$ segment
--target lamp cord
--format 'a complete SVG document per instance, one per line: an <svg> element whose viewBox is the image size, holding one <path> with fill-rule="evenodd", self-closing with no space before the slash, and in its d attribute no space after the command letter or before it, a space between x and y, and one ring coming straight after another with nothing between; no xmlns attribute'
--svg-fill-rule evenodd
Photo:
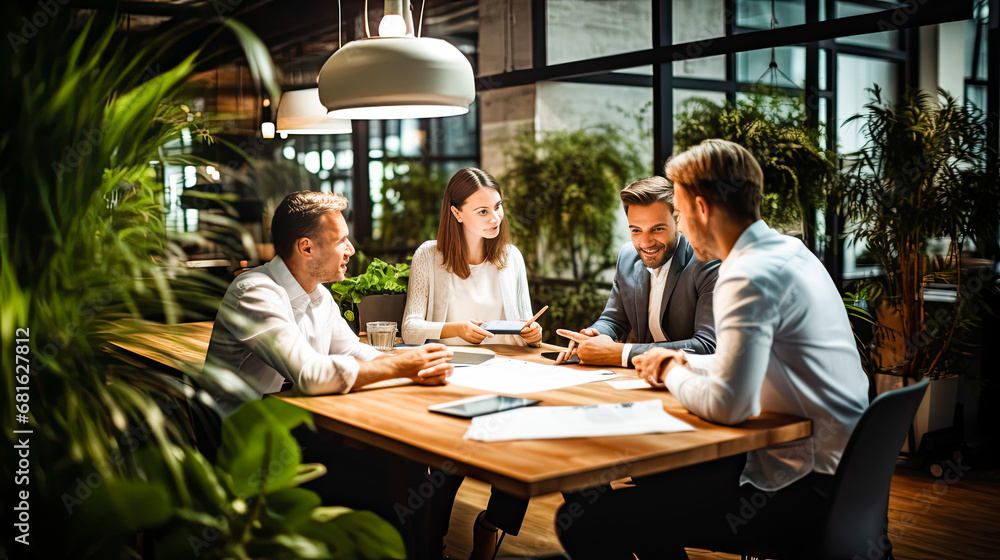
<svg viewBox="0 0 1000 560"><path fill-rule="evenodd" d="M341 0L338 0L338 51L342 46L342 4Z"/></svg>
<svg viewBox="0 0 1000 560"><path fill-rule="evenodd" d="M364 9L364 18L366 37L370 38L371 36L369 28L368 7L368 0L365 0Z"/></svg>
<svg viewBox="0 0 1000 560"><path fill-rule="evenodd" d="M422 0L421 4L421 8L418 25L417 37L420 38L422 35L422 21L426 4L426 0Z"/></svg>
<svg viewBox="0 0 1000 560"><path fill-rule="evenodd" d="M512 64L509 64L508 55L512 49L510 45L511 41L510 21L511 1L509 0L504 4L505 12L503 16L504 36L504 70L505 72L513 69Z"/></svg>
<svg viewBox="0 0 1000 560"><path fill-rule="evenodd" d="M757 80L759 84L764 78L770 74L771 82L771 87L777 87L778 81L778 76L782 77L786 80L794 87L799 87L792 79L780 69L776 61L776 49L772 46L770 56L770 61L768 67ZM775 7L775 0L771 0L770 30L774 30L779 22L776 18Z"/></svg>

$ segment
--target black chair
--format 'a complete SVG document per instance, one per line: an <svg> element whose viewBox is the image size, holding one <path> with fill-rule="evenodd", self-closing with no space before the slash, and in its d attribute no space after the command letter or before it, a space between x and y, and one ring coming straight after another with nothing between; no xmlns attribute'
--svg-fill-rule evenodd
<svg viewBox="0 0 1000 560"><path fill-rule="evenodd" d="M888 504L891 481L898 454L929 383L926 379L915 384L879 395L866 409L852 433L834 478L829 509L822 524L810 531L814 533L809 550L789 552L781 549L781 543L776 543L773 551L767 548L754 550L754 556L743 555L744 560L756 558L803 558L822 560L850 560L857 558L876 560L892 560L892 544L887 534Z"/></svg>

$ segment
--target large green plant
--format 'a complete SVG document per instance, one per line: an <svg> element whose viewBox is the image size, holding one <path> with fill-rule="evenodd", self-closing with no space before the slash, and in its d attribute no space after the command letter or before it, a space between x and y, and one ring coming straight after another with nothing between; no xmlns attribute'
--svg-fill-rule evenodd
<svg viewBox="0 0 1000 560"><path fill-rule="evenodd" d="M283 478L274 484L265 509L259 498L269 491L261 480L250 490L242 473L260 468L268 454L288 448L281 422L265 414L239 423L239 430L277 443L264 453L242 460L243 443L223 447L221 471L210 467L192 445L186 403L205 398L177 378L140 367L107 351L114 334L126 329L124 320L155 312L170 320L214 317L220 285L175 263L181 255L166 235L161 204L162 188L148 162L166 159L160 148L177 137L188 124L174 96L195 67L196 52L161 73L157 58L197 26L183 24L167 37L115 34L114 18L80 15L65 6L34 35L4 54L14 54L1 69L11 87L0 88L0 101L14 117L0 133L0 233L0 283L3 295L0 322L4 367L0 396L7 412L2 421L7 451L19 445L31 451L24 469L6 451L0 472L29 508L21 514L6 506L0 514L8 535L16 519L28 518L30 548L16 541L1 556L52 558L113 558L131 556L137 530L161 547L159 558L195 556L191 546L172 548L169 543L212 535L199 553L219 557L300 557L307 538L326 543L301 516L313 517L315 503ZM231 20L225 23L241 40L252 66L266 79L271 68L266 48L244 27ZM202 387L219 385L238 392L246 386L230 373L183 366L183 373ZM4 3L0 20L15 26L33 17L18 3ZM392 543L372 557L396 556ZM171 162L193 164L189 155Z"/></svg>
<svg viewBox="0 0 1000 560"><path fill-rule="evenodd" d="M992 273L967 275L962 262L963 247L971 240L980 245L994 243L1000 222L1000 179L997 175L996 147L989 144L986 117L972 105L961 106L947 92L939 91L939 99L921 91L907 91L897 104L883 99L877 85L864 112L849 119L860 123L867 144L851 157L852 165L845 186L845 212L852 225L848 231L865 244L885 273L863 283L873 309L888 309L898 314L900 327L891 327L884 312L879 314L871 360L878 370L913 377L959 372L954 363L962 354L954 351L955 335L973 326L977 303L993 283ZM927 282L942 282L957 285L957 301L933 310L926 309L922 290ZM950 243L947 259L937 268L926 258L927 240L932 237L946 237ZM901 339L904 351L896 356L884 353L885 342Z"/></svg>
<svg viewBox="0 0 1000 560"><path fill-rule="evenodd" d="M387 177L382 181L381 194L382 215L380 221L380 235L376 241L377 246L386 248L415 247L427 240L436 238L443 195L449 179L439 169L405 161L391 161L386 163L385 169Z"/></svg>
<svg viewBox="0 0 1000 560"><path fill-rule="evenodd" d="M804 102L767 89L753 91L734 105L728 102L718 103L702 98L693 98L685 101L677 117L678 123L674 136L675 150L682 151L710 138L721 138L741 144L753 153L764 173L764 198L761 204L761 216L771 225L801 231L803 242L812 249L816 248L817 230L816 211L822 209L835 187L837 176L833 155L820 147L821 128L807 126Z"/></svg>
<svg viewBox="0 0 1000 560"><path fill-rule="evenodd" d="M634 144L607 125L585 130L546 133L539 136L529 132L516 137L507 151L509 162L501 181L505 190L505 216L509 221L513 239L524 255L529 274L550 274L568 269L576 280L592 280L598 273L616 264L615 217L620 207L619 190L645 172Z"/></svg>

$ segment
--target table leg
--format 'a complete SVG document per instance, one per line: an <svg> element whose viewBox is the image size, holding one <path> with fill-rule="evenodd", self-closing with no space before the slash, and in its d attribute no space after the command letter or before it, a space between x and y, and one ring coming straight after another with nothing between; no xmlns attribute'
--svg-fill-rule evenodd
<svg viewBox="0 0 1000 560"><path fill-rule="evenodd" d="M528 500L512 496L501 491L493 489L488 504L486 516L488 522L507 533L515 536L519 533L528 505Z"/></svg>

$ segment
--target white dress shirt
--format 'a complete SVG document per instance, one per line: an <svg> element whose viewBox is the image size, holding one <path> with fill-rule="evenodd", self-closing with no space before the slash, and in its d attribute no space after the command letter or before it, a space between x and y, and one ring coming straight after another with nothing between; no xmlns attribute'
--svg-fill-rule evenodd
<svg viewBox="0 0 1000 560"><path fill-rule="evenodd" d="M675 367L667 374L666 387L690 411L707 420L725 424L735 424L766 410L812 419L812 437L751 452L740 481L764 490L778 490L811 473L834 474L853 428L867 405L867 382L841 296L821 263L799 240L776 233L759 220L745 230L721 266L715 290L714 310L718 339L716 355L687 355L691 368Z"/></svg>
<svg viewBox="0 0 1000 560"><path fill-rule="evenodd" d="M305 394L346 393L353 387L359 370L359 360L371 360L382 354L371 347L362 343L341 316L330 291L320 284L310 293L306 293L279 256L271 261L243 273L233 281L224 297L214 326L208 351L208 363L223 366L238 373L259 396L280 391L284 379L292 381L297 389ZM228 414L240 405L227 395L216 395L224 412Z"/></svg>
<svg viewBox="0 0 1000 560"><path fill-rule="evenodd" d="M653 338L653 342L663 342L668 340L662 329L662 320L661 309L663 298L663 294L671 263L673 256L656 269L647 268L651 276L648 309L648 323L649 331ZM633 344L627 343L623 345L621 367L628 368L629 364L628 360Z"/></svg>

